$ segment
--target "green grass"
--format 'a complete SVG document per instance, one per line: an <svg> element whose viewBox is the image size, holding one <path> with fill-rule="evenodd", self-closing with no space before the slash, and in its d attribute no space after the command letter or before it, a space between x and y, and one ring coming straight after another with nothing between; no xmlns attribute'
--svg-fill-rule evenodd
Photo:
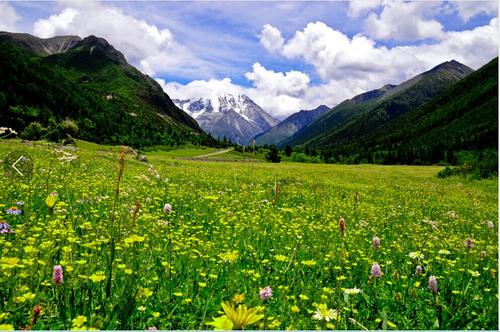
<svg viewBox="0 0 500 332"><path fill-rule="evenodd" d="M111 145L102 145L95 143L87 141L81 140L76 139L76 147L83 150L90 151L104 151L119 152L121 148L119 147L121 146Z"/></svg>
<svg viewBox="0 0 500 332"><path fill-rule="evenodd" d="M151 151L145 154L154 158L190 158L207 154L212 153L218 150L214 148L184 148L182 149L176 149L169 151Z"/></svg>
<svg viewBox="0 0 500 332"><path fill-rule="evenodd" d="M79 327L105 329L210 329L214 318L221 323L235 318L220 313L222 301L232 302L235 294L245 294L244 304L264 317L247 328L270 329L383 329L498 329L498 236L497 227L498 179L475 181L456 177L437 179L436 174L442 167L305 164L301 163L272 163L216 162L173 159L187 152L148 152L152 165L136 161L132 155L126 155L117 195L116 182L119 172L119 154L85 146L75 153L79 158L69 163L59 162L55 145L39 144L26 146L17 141L0 141L0 160L11 150L20 150L35 159L35 173L31 179L4 178L0 185L0 216L16 233L0 234L0 328L66 329ZM337 311L337 318L328 322L313 318L320 304ZM65 281L58 286L51 278L54 265L62 265ZM265 286L272 287L272 299L260 300L259 291ZM380 264L383 276L372 279L370 272L373 263ZM437 276L438 290L434 295L428 288L429 276ZM57 201L51 209L45 198L52 192L57 192ZM38 304L44 309L33 325L33 308ZM346 220L346 236L342 236L339 227L340 217ZM359 287L361 294L345 296L344 290ZM374 235L382 240L379 250L371 246ZM23 214L13 216L6 211L15 205ZM172 204L172 214L163 213L164 203ZM467 250L464 243L469 236L475 246ZM415 274L417 264L423 267L423 275ZM494 221L494 229L487 228L487 221Z"/></svg>
<svg viewBox="0 0 500 332"><path fill-rule="evenodd" d="M220 161L231 161L252 162L256 162L265 161L265 153L238 152L233 150L233 151L228 152L223 154L215 155L207 157L207 160Z"/></svg>

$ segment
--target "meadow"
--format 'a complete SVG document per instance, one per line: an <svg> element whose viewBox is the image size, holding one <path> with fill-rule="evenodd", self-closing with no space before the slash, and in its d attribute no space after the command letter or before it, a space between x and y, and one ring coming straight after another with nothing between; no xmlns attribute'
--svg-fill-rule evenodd
<svg viewBox="0 0 500 332"><path fill-rule="evenodd" d="M459 177L440 179L435 176L442 167L420 166L331 165L319 164L181 160L182 152L147 152L148 163L137 161L133 153L81 143L77 151L65 150L54 144L36 142L26 145L17 140L0 140L0 160L12 151L21 151L34 161L34 175L22 177L6 173L1 167L0 198L0 329L350 329L498 329L498 179L470 180ZM185 153L190 158L198 153L190 149ZM213 150L199 150L201 156Z"/></svg>

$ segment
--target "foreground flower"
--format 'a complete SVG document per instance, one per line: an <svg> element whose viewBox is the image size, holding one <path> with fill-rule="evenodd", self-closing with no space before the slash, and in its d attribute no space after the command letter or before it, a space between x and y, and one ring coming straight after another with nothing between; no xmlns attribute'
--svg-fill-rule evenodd
<svg viewBox="0 0 500 332"><path fill-rule="evenodd" d="M429 279L429 286L428 284L429 289L432 293L436 293L437 291L437 280L435 276L430 276Z"/></svg>
<svg viewBox="0 0 500 332"><path fill-rule="evenodd" d="M10 225L5 222L0 222L0 234L10 233Z"/></svg>
<svg viewBox="0 0 500 332"><path fill-rule="evenodd" d="M59 285L63 283L63 269L61 265L55 265L53 269L53 280L55 284Z"/></svg>
<svg viewBox="0 0 500 332"><path fill-rule="evenodd" d="M380 266L380 265L375 263L375 264L372 265L371 270L372 277L377 278L382 276L382 272Z"/></svg>
<svg viewBox="0 0 500 332"><path fill-rule="evenodd" d="M333 309L329 309L326 304L319 304L313 316L314 319L319 320L323 320L327 321L334 320L336 319L338 315L338 311Z"/></svg>
<svg viewBox="0 0 500 332"><path fill-rule="evenodd" d="M232 330L234 326L233 322L225 315L219 317L213 318L213 321L206 324L214 327L214 330Z"/></svg>
<svg viewBox="0 0 500 332"><path fill-rule="evenodd" d="M232 301L236 304L243 303L245 299L245 294L243 293L239 294L235 294L232 299Z"/></svg>
<svg viewBox="0 0 500 332"><path fill-rule="evenodd" d="M262 300L266 300L271 298L272 296L272 290L270 286L266 286L266 287L261 289L259 293L259 295Z"/></svg>
<svg viewBox="0 0 500 332"><path fill-rule="evenodd" d="M424 257L424 256L420 251L416 251L415 252L411 252L407 255L411 258L414 259L423 259Z"/></svg>
<svg viewBox="0 0 500 332"><path fill-rule="evenodd" d="M87 318L84 316L80 315L78 316L72 320L73 329L74 328L78 328L82 327L85 323L86 321L87 323Z"/></svg>
<svg viewBox="0 0 500 332"><path fill-rule="evenodd" d="M21 210L17 207L16 206L12 206L12 207L6 210L7 213L13 215L18 215L22 213L22 210Z"/></svg>
<svg viewBox="0 0 500 332"><path fill-rule="evenodd" d="M13 325L9 324L0 324L0 331L6 331L15 330Z"/></svg>
<svg viewBox="0 0 500 332"><path fill-rule="evenodd" d="M344 300L347 304L349 302L350 296L354 296L360 293L361 291L360 289L356 288L347 288L349 289L345 289L344 294Z"/></svg>
<svg viewBox="0 0 500 332"><path fill-rule="evenodd" d="M378 249L380 245L380 238L376 236L374 236L372 240L373 245L374 249Z"/></svg>
<svg viewBox="0 0 500 332"><path fill-rule="evenodd" d="M38 305L36 305L33 309L33 316L31 324L32 326L35 325L38 319L42 313L43 309L42 306Z"/></svg>
<svg viewBox="0 0 500 332"><path fill-rule="evenodd" d="M236 262L239 256L238 252L236 251L229 251L220 255L221 259L225 262L233 263Z"/></svg>
<svg viewBox="0 0 500 332"><path fill-rule="evenodd" d="M356 295L360 293L361 291L361 289L355 288L349 288L344 291L344 293L347 295Z"/></svg>
<svg viewBox="0 0 500 332"><path fill-rule="evenodd" d="M45 201L46 205L51 209L53 208L57 200L58 195L57 192L52 192L46 197Z"/></svg>
<svg viewBox="0 0 500 332"><path fill-rule="evenodd" d="M212 326L217 330L231 330L233 329L240 330L257 322L261 320L264 316L259 309L255 308L247 308L247 306L243 304L239 305L236 307L229 302L225 302L221 304L221 305L225 315L213 319L213 321L206 324Z"/></svg>
<svg viewBox="0 0 500 332"><path fill-rule="evenodd" d="M340 218L339 222L339 226L342 237L345 237L346 231L346 223L344 219L342 218Z"/></svg>
<svg viewBox="0 0 500 332"><path fill-rule="evenodd" d="M172 212L172 208L171 204L167 203L164 205L163 212L166 214L170 214Z"/></svg>
<svg viewBox="0 0 500 332"><path fill-rule="evenodd" d="M474 245L472 239L469 237L468 237L465 242L466 247L469 249L473 247Z"/></svg>

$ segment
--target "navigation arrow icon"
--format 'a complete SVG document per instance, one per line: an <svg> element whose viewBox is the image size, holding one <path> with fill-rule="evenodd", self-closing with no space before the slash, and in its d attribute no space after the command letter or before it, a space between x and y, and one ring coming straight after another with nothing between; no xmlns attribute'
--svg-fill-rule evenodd
<svg viewBox="0 0 500 332"><path fill-rule="evenodd" d="M17 161L11 166L22 176L24 176L24 174L19 171L15 166L16 164L24 158L24 156L22 156L18 158Z"/></svg>

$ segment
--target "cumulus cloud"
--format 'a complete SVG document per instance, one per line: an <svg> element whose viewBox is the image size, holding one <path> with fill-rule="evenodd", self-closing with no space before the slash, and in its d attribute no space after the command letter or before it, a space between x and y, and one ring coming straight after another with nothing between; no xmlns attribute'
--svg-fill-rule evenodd
<svg viewBox="0 0 500 332"><path fill-rule="evenodd" d="M198 75L205 70L209 70L207 64L201 60L175 40L171 32L167 29L160 29L156 26L127 14L120 9L110 5L94 1L85 2L62 2L63 10L45 19L40 19L35 22L33 27L35 35L44 38L60 35L75 34L83 37L94 35L105 38L117 49L124 53L126 59L147 74L152 75L160 72L173 74L181 72L187 76L191 72Z"/></svg>
<svg viewBox="0 0 500 332"><path fill-rule="evenodd" d="M310 79L308 75L298 71L294 71L294 70L284 73L268 70L258 63L254 63L252 67L253 71L245 74L248 79L253 82L254 86L259 90L266 91L274 95L287 95L295 97L299 97L304 94L308 86Z"/></svg>
<svg viewBox="0 0 500 332"><path fill-rule="evenodd" d="M367 11L377 8L382 4L382 0L373 0L369 1L365 0L352 0L349 2L348 15L351 17L356 17Z"/></svg>
<svg viewBox="0 0 500 332"><path fill-rule="evenodd" d="M183 100L187 99L196 100L201 98L210 99L215 99L224 94L231 94L235 95L244 94L245 92L243 88L237 85L233 84L230 78L226 78L219 80L215 79L205 80L194 80L185 85L175 82L166 82L162 79L155 79L161 85L163 89L171 98Z"/></svg>
<svg viewBox="0 0 500 332"><path fill-rule="evenodd" d="M281 34L281 31L269 24L265 24L259 37L261 43L265 49L272 53L279 51L283 47L284 39Z"/></svg>
<svg viewBox="0 0 500 332"><path fill-rule="evenodd" d="M248 79L254 83L252 87L242 87L233 83L230 78L205 80L196 80L183 85L175 82L166 83L163 79L157 79L157 81L171 98L178 99L189 99L196 100L202 98L214 100L216 105L218 97L227 94L239 95L244 94L251 98L255 102L272 115L279 118L285 117L309 105L305 97L310 79L306 74L298 71L291 71L284 73L268 70L257 62L252 67L252 71L245 74Z"/></svg>
<svg viewBox="0 0 500 332"><path fill-rule="evenodd" d="M377 45L375 41L361 34L356 35L351 38L321 22L310 23L288 40L285 40L281 48L274 51L289 59L300 58L313 66L323 82L312 85L308 74L292 70L285 73L267 69L259 63L254 63L251 70L244 75L252 83L252 87L244 88L233 83L227 78L221 80L195 81L185 85L174 83L163 83L164 90L173 98L208 98L226 93L247 95L272 115L279 118L283 118L302 109L312 109L321 104L333 106L360 93L381 87L386 84L398 84L443 62L454 59L476 69L498 55L498 20L495 18L487 25L470 30L446 32L441 41L433 43L405 46L386 47Z"/></svg>
<svg viewBox="0 0 500 332"><path fill-rule="evenodd" d="M476 15L483 13L493 15L498 12L498 5L497 1L457 1L452 3L456 8L461 19L466 22Z"/></svg>
<svg viewBox="0 0 500 332"><path fill-rule="evenodd" d="M294 36L285 43L281 51L282 55L288 58L302 58L308 63L312 64L323 81L354 81L363 89L371 89L387 83L397 83L428 69L442 62L454 59L472 67L476 68L497 55L498 43L497 37L498 31L497 19L492 19L489 25L478 27L472 30L446 32L441 42L409 46L397 46L390 48L376 45L376 42L361 34L356 35L351 38L321 22L310 23L301 31L297 31Z"/></svg>
<svg viewBox="0 0 500 332"><path fill-rule="evenodd" d="M429 38L440 39L444 38L443 25L439 22L431 17L440 11L438 9L442 6L441 2L416 1L410 2L405 2L397 0L385 0L383 3L383 9L380 14L372 13L369 15L364 24L364 30L367 35L376 39L385 40L391 40L408 41L421 40Z"/></svg>
<svg viewBox="0 0 500 332"><path fill-rule="evenodd" d="M12 6L5 2L0 2L0 11L1 15L0 26L0 31L6 31L13 32L18 31L16 24L21 18L22 17L18 16L15 10Z"/></svg>

